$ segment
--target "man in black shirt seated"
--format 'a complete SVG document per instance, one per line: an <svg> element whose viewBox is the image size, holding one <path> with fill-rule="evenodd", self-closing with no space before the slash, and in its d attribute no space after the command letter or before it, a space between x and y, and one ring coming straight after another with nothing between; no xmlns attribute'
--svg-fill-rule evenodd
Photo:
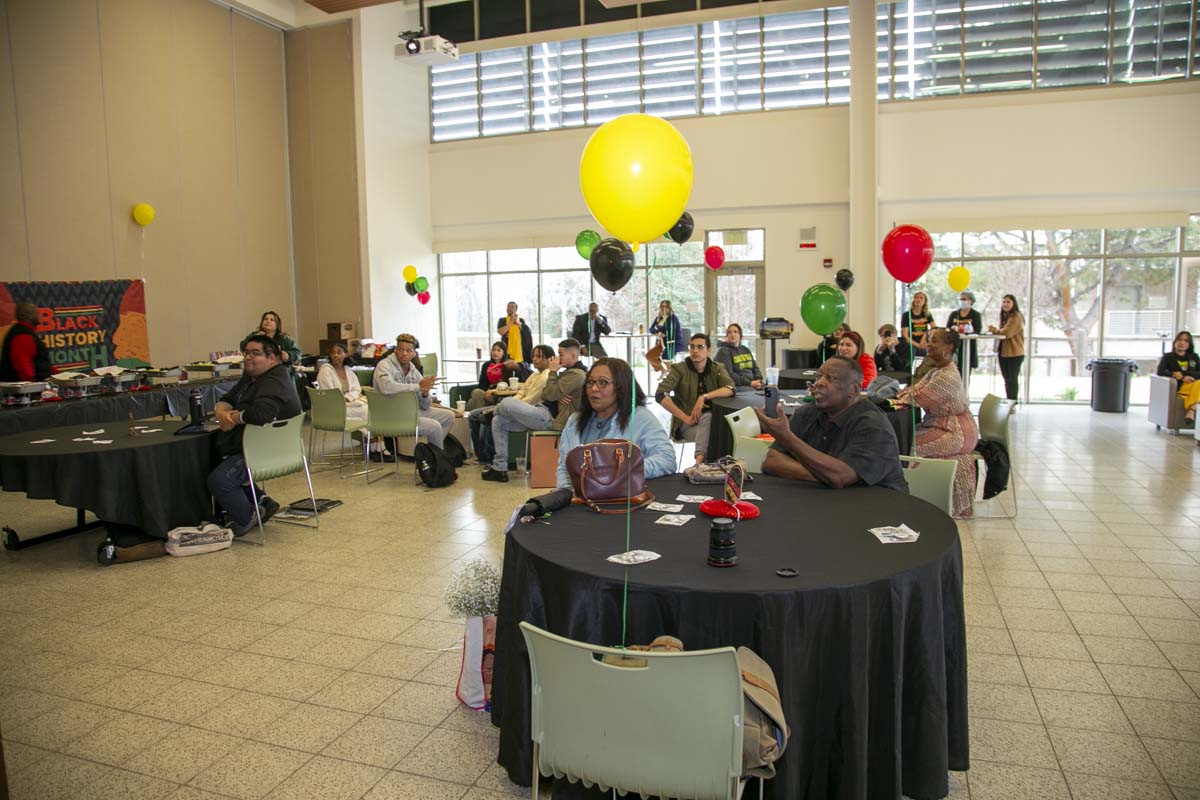
<svg viewBox="0 0 1200 800"><path fill-rule="evenodd" d="M775 441L765 458L762 467L764 473L797 480L816 482L836 488L858 485L876 485L907 493L908 487L901 470L896 436L882 411L859 395L863 374L861 368L854 360L834 356L823 364L811 389L815 401L796 410L789 423L781 416L772 419L756 409L763 432L774 436Z"/></svg>
<svg viewBox="0 0 1200 800"><path fill-rule="evenodd" d="M287 420L302 413L290 366L281 361L280 353L273 339L264 335L256 335L248 338L244 345L244 376L216 404L215 413L220 429L216 439L217 455L224 460L208 475L207 484L213 496L228 513L230 526L235 536L242 536L256 524L245 462L242 452L243 425L264 425L276 420ZM280 506L256 487L260 499L259 510L264 523Z"/></svg>

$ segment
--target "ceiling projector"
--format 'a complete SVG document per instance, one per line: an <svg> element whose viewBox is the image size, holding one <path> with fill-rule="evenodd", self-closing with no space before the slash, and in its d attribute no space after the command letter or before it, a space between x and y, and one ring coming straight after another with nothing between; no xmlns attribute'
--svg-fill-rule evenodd
<svg viewBox="0 0 1200 800"><path fill-rule="evenodd" d="M457 45L438 35L418 36L406 34L400 34L404 41L395 45L395 55L406 63L428 65L455 62L459 57L459 49Z"/></svg>

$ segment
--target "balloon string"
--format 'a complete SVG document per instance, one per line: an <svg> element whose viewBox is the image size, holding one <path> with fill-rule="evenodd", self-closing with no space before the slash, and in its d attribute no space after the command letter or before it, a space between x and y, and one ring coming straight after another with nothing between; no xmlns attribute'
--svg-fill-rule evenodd
<svg viewBox="0 0 1200 800"><path fill-rule="evenodd" d="M908 455L916 455L916 447L917 407L914 399L912 396L912 388L915 382L915 350L912 340L912 335L910 330L908 345L910 350L910 394L909 398L910 406L910 419L912 430L912 438L910 442L910 447Z"/></svg>
<svg viewBox="0 0 1200 800"><path fill-rule="evenodd" d="M623 656L626 650L628 606L628 584L629 570L627 565L625 569L623 583L621 647ZM631 545L632 499L631 493L632 487L632 470L628 470L627 477L626 546L626 553L630 553ZM634 446L633 435L637 405L637 394L636 377L633 377L634 385L631 389L631 412L629 424L627 430L627 439L630 455Z"/></svg>

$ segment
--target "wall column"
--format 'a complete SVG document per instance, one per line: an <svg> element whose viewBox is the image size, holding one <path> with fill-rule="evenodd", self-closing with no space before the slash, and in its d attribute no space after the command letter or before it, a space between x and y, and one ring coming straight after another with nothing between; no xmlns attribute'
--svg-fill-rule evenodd
<svg viewBox="0 0 1200 800"><path fill-rule="evenodd" d="M854 271L856 280L851 292L851 325L862 334L869 347L873 350L877 320L878 293L888 281L882 274L877 244L878 213L877 180L877 133L875 0L850 0L849 190L849 268Z"/></svg>

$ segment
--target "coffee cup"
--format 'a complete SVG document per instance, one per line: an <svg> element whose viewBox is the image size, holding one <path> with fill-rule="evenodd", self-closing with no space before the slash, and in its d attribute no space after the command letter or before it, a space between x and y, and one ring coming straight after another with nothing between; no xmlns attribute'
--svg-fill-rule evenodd
<svg viewBox="0 0 1200 800"><path fill-rule="evenodd" d="M508 385L510 389L515 390L519 388L520 381L519 377L513 376L508 380Z"/></svg>
<svg viewBox="0 0 1200 800"><path fill-rule="evenodd" d="M458 400L456 403L456 407L459 412L466 412L466 400Z"/></svg>
<svg viewBox="0 0 1200 800"><path fill-rule="evenodd" d="M766 370L766 381L768 385L777 386L779 382L780 369L777 367L768 367Z"/></svg>

